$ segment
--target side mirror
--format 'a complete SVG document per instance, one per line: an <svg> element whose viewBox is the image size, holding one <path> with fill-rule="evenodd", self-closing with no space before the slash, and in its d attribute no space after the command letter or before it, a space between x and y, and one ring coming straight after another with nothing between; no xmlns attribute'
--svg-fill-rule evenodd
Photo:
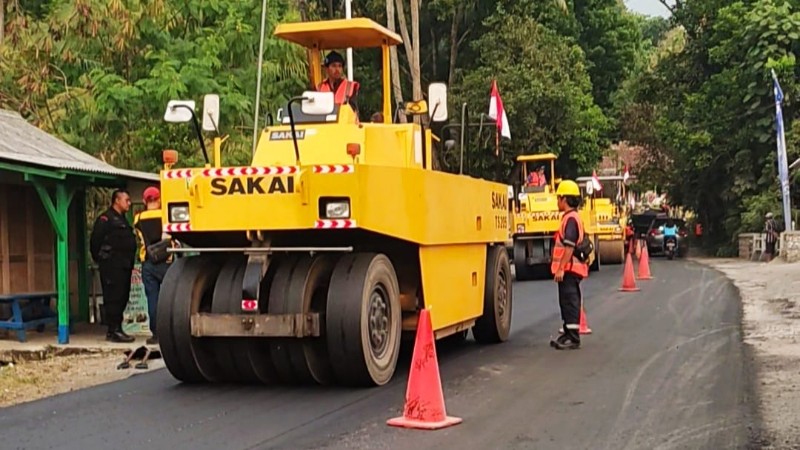
<svg viewBox="0 0 800 450"><path fill-rule="evenodd" d="M219 96L216 94L209 94L204 97L203 116L202 129L205 131L218 131L219 119L220 114L219 107Z"/></svg>
<svg viewBox="0 0 800 450"><path fill-rule="evenodd" d="M303 114L310 115L327 115L333 113L335 109L334 93L330 92L325 92L307 91L303 93L304 100L302 100L301 107Z"/></svg>
<svg viewBox="0 0 800 450"><path fill-rule="evenodd" d="M405 107L405 111L404 111L406 115L422 115L428 113L428 108L426 100L419 100L417 101L406 102Z"/></svg>
<svg viewBox="0 0 800 450"><path fill-rule="evenodd" d="M447 97L447 85L444 83L432 83L429 85L428 96L428 100L432 107L431 111L432 113L431 120L434 122L444 122L448 120Z"/></svg>
<svg viewBox="0 0 800 450"><path fill-rule="evenodd" d="M276 113L276 121L281 124L283 123L283 108L279 108Z"/></svg>
<svg viewBox="0 0 800 450"><path fill-rule="evenodd" d="M594 188L593 184L591 180L590 180L586 182L586 191L588 195L592 195Z"/></svg>
<svg viewBox="0 0 800 450"><path fill-rule="evenodd" d="M165 122L174 123L182 123L191 121L193 113L195 109L195 102L190 100L169 100L164 117Z"/></svg>

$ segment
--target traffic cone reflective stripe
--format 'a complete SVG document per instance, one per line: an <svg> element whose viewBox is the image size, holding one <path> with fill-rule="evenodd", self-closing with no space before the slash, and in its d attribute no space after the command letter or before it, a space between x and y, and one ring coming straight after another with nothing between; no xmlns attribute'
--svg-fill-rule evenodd
<svg viewBox="0 0 800 450"><path fill-rule="evenodd" d="M461 423L461 418L447 416L437 360L436 351L429 310L424 308L420 313L407 388L403 416L390 419L386 423L391 426L432 430L444 428Z"/></svg>
<svg viewBox="0 0 800 450"><path fill-rule="evenodd" d="M627 255L624 271L623 277L622 284L620 291L627 292L635 292L640 290L636 285L635 281L633 265L632 259L631 255Z"/></svg>
<svg viewBox="0 0 800 450"><path fill-rule="evenodd" d="M642 250L642 255L639 261L638 274L638 279L643 280L652 280L653 278L650 271L649 264L649 253L646 244Z"/></svg>

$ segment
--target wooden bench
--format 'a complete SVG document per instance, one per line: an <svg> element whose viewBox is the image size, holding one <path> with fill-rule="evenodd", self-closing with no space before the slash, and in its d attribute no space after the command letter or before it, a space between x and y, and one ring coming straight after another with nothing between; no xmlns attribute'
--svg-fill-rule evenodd
<svg viewBox="0 0 800 450"><path fill-rule="evenodd" d="M12 315L11 319L6 321L0 320L0 329L15 330L19 341L26 342L26 329L36 328L40 333L48 323L57 325L58 321L57 315L50 307L50 303L52 299L57 298L57 292L35 292L33 293L7 294L0 295L0 304L10 304L12 309ZM23 311L30 310L35 306L40 306L42 313L38 318L25 321ZM20 304L25 301L27 305Z"/></svg>

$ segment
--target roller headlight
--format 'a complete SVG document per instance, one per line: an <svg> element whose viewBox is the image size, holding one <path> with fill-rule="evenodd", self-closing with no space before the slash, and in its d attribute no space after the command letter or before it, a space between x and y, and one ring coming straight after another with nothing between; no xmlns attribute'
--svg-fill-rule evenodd
<svg viewBox="0 0 800 450"><path fill-rule="evenodd" d="M321 216L327 219L347 219L351 218L350 203L349 199L345 198L329 199L321 199Z"/></svg>
<svg viewBox="0 0 800 450"><path fill-rule="evenodd" d="M190 217L189 212L189 204L171 204L169 207L169 221L173 223L184 223L189 222Z"/></svg>

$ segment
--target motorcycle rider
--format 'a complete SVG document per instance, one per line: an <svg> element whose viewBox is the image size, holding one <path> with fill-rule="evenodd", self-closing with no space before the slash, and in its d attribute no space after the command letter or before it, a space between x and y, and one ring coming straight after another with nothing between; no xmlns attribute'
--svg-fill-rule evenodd
<svg viewBox="0 0 800 450"><path fill-rule="evenodd" d="M663 247L666 252L666 245L669 239L673 240L677 247L677 227L671 218L667 219L667 223L664 227L663 235L664 235L663 243Z"/></svg>

